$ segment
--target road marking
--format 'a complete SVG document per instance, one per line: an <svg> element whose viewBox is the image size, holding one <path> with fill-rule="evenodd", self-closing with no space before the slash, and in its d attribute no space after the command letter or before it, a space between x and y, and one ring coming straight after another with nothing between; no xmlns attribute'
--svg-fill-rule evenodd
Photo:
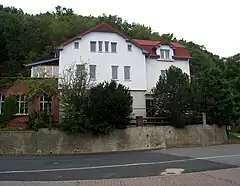
<svg viewBox="0 0 240 186"><path fill-rule="evenodd" d="M168 168L170 169L165 169L165 171L160 174L163 175L178 175L183 174L181 173L185 170L184 169L178 168Z"/></svg>
<svg viewBox="0 0 240 186"><path fill-rule="evenodd" d="M174 163L191 161L198 160L205 160L216 159L229 158L236 157L240 157L240 154L234 154L236 155L231 155L213 156L207 157L191 158L176 160L165 161L151 162L140 163L122 164L115 164L111 165L95 166L88 167L70 168L66 168L52 169L48 169L30 170L20 170L4 171L0 171L0 174L6 174L25 173L32 173L47 172L51 172L70 171L76 171L83 170L100 169L109 168L128 167L135 166L150 165L163 164Z"/></svg>

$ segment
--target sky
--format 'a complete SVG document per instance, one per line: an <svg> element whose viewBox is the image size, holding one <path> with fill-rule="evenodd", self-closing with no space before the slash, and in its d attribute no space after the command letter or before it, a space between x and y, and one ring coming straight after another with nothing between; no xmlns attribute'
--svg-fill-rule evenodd
<svg viewBox="0 0 240 186"><path fill-rule="evenodd" d="M21 8L24 12L32 14L49 11L50 12L54 11L57 5L73 9L75 13L83 15L91 15L96 16L104 14L102 13L116 15L128 21L143 24L146 26L150 26L153 30L160 33L172 33L179 39L183 38L188 41L192 41L200 45L204 45L209 51L222 57L228 57L238 53L240 53L240 26L239 22L240 16L240 0L169 0L88 0L42 0L38 1L22 0L0 0L0 4L7 6L13 6L17 8Z"/></svg>

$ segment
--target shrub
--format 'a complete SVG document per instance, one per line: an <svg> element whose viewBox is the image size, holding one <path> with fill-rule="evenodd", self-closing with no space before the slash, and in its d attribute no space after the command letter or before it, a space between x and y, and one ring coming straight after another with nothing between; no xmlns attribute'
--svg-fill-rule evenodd
<svg viewBox="0 0 240 186"><path fill-rule="evenodd" d="M68 132L72 133L77 132L85 132L86 130L86 125L87 121L86 114L86 108L88 104L88 100L86 95L76 94L74 92L70 92L66 93L65 91L65 95L63 100L61 100L63 112L62 115L62 119L63 129Z"/></svg>
<svg viewBox="0 0 240 186"><path fill-rule="evenodd" d="M104 133L108 133L111 129L116 128L122 128L129 124L130 119L130 115L132 111L132 98L129 89L122 85L118 84L114 81L109 82L111 83L105 82L100 84L95 87L91 88L89 94L89 100L88 111L86 112L87 116L90 120L90 126L88 126L92 131Z"/></svg>
<svg viewBox="0 0 240 186"><path fill-rule="evenodd" d="M32 130L37 131L41 128L46 128L49 124L50 120L49 119L49 114L48 114L45 112L38 112L36 111L30 114L32 115L29 116L28 125L28 129Z"/></svg>
<svg viewBox="0 0 240 186"><path fill-rule="evenodd" d="M14 116L16 113L17 109L16 104L17 106L17 101L15 96L9 96L5 99L3 109L3 115L0 117L1 127L5 127L8 123Z"/></svg>
<svg viewBox="0 0 240 186"><path fill-rule="evenodd" d="M156 106L156 115L159 116L165 115L170 118L171 123L174 127L181 128L185 126L189 122L189 118L192 118L193 110L192 112L193 95L188 75L182 72L182 70L173 66L171 66L166 73L166 78L160 76L155 88L153 89L155 106Z"/></svg>

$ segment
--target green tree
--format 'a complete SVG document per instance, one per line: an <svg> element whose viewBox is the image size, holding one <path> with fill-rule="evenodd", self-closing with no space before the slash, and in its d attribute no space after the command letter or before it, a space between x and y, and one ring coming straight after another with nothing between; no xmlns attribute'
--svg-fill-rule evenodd
<svg viewBox="0 0 240 186"><path fill-rule="evenodd" d="M28 80L28 87L26 92L27 100L31 103L39 97L41 96L45 96L48 101L48 105L47 114L49 117L49 129L53 128L52 127L52 110L51 105L52 97L57 94L58 91L57 86L57 80L55 79L48 78L44 79L44 78L42 79L34 79Z"/></svg>
<svg viewBox="0 0 240 186"><path fill-rule="evenodd" d="M89 101L88 112L87 117L90 118L91 130L97 132L108 132L112 129L117 128L122 128L129 124L130 119L130 115L132 111L132 97L129 89L122 85L115 82L116 81L107 82L101 83L94 87L90 89L89 97Z"/></svg>
<svg viewBox="0 0 240 186"><path fill-rule="evenodd" d="M183 73L181 69L176 67L172 66L166 71L166 76L164 77L160 76L155 88L153 89L153 93L156 110L156 116L166 116L170 118L171 124L175 127L183 127L189 122L190 118L194 115L192 105L194 96L191 87L190 80L187 74Z"/></svg>
<svg viewBox="0 0 240 186"><path fill-rule="evenodd" d="M16 108L17 102L17 100L15 96L9 96L5 99L3 109L3 116L1 116L0 126L3 127L5 127L8 123L14 116L17 112L17 106Z"/></svg>

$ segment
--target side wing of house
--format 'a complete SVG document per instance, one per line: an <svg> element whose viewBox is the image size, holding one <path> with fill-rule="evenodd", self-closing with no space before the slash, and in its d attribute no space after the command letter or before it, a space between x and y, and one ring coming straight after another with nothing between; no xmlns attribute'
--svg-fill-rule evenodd
<svg viewBox="0 0 240 186"><path fill-rule="evenodd" d="M158 41L138 40L134 40L137 42L150 53L149 57L146 58L146 63L147 85L147 93L151 92L152 88L154 88L159 78L159 76L165 76L167 68L168 69L171 65L175 66L179 68L185 73L189 75L190 75L189 60L191 58L187 48L182 45L178 43L172 43L165 41L160 42Z"/></svg>

